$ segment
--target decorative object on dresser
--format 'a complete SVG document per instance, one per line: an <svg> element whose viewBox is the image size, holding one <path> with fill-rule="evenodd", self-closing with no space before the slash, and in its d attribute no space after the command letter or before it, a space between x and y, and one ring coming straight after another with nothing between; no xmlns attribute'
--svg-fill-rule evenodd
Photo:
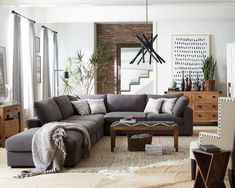
<svg viewBox="0 0 235 188"><path fill-rule="evenodd" d="M218 98L221 94L221 92L215 91L183 91L185 92L179 91L181 92L166 92L164 93L171 94L177 94L181 93L189 98L189 106L192 108L193 112L193 123L217 123L218 121Z"/></svg>
<svg viewBox="0 0 235 188"><path fill-rule="evenodd" d="M12 103L8 104L0 105L0 133L1 139L0 141L1 147L5 147L5 140L10 137L20 132L20 121L21 105L18 103Z"/></svg>
<svg viewBox="0 0 235 188"><path fill-rule="evenodd" d="M202 68L204 76L203 85L202 83L203 89L203 91L214 91L215 81L214 79L213 81L216 66L217 62L211 55L210 57L204 58L205 59L201 62L203 62L203 66Z"/></svg>

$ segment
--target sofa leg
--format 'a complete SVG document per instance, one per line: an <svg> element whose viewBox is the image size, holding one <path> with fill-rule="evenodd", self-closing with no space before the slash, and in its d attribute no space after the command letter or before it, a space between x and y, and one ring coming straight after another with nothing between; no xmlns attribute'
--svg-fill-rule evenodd
<svg viewBox="0 0 235 188"><path fill-rule="evenodd" d="M196 172L196 161L193 159L191 159L191 179L194 180L195 180Z"/></svg>
<svg viewBox="0 0 235 188"><path fill-rule="evenodd" d="M235 188L235 177L234 174L235 176L234 172L235 173L234 169L230 170L232 169L228 169L228 174L230 186L231 188Z"/></svg>

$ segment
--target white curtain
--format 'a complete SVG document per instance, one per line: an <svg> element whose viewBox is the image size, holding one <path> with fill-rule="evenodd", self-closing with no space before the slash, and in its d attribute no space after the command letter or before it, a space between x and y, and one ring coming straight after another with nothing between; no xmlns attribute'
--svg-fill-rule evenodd
<svg viewBox="0 0 235 188"><path fill-rule="evenodd" d="M18 102L23 103L23 86L22 79L23 81L22 74L22 67L23 67L22 62L22 58L21 39L21 17L19 17L16 13L14 16L14 23L13 42L13 81L12 85L13 93L13 100Z"/></svg>
<svg viewBox="0 0 235 188"><path fill-rule="evenodd" d="M49 55L49 43L48 34L48 30L47 28L43 28L43 48L42 57L43 61L42 66L42 99L48 98L51 97L51 79L50 72Z"/></svg>
<svg viewBox="0 0 235 188"><path fill-rule="evenodd" d="M54 72L55 80L54 84L55 82L54 89L54 94L56 97L59 93L59 78L58 63L58 45L57 34L55 31L53 34L53 48L54 52L53 54L54 58L53 56L54 64L54 69L55 71Z"/></svg>

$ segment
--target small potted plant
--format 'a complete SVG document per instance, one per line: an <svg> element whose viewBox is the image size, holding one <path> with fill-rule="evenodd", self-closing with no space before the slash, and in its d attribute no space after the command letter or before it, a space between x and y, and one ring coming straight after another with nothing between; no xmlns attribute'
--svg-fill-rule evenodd
<svg viewBox="0 0 235 188"><path fill-rule="evenodd" d="M203 64L202 69L204 75L204 79L202 84L203 88L203 91L214 91L215 81L213 78L214 78L214 75L217 62L216 61L211 55L210 57L208 57L203 60Z"/></svg>

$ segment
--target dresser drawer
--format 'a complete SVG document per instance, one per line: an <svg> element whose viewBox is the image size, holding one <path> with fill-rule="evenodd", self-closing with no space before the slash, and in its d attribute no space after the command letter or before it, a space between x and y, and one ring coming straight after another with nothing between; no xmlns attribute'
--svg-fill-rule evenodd
<svg viewBox="0 0 235 188"><path fill-rule="evenodd" d="M201 111L216 111L216 113L218 109L218 105L216 101L214 104L210 103L204 103L198 104L200 103L193 104L193 108L194 112Z"/></svg>
<svg viewBox="0 0 235 188"><path fill-rule="evenodd" d="M208 122L216 122L218 119L218 113L216 112L194 112L193 118L194 122L205 122L203 121Z"/></svg>
<svg viewBox="0 0 235 188"><path fill-rule="evenodd" d="M207 103L218 101L219 94L217 93L196 93L193 97L194 103L201 102L209 102Z"/></svg>

